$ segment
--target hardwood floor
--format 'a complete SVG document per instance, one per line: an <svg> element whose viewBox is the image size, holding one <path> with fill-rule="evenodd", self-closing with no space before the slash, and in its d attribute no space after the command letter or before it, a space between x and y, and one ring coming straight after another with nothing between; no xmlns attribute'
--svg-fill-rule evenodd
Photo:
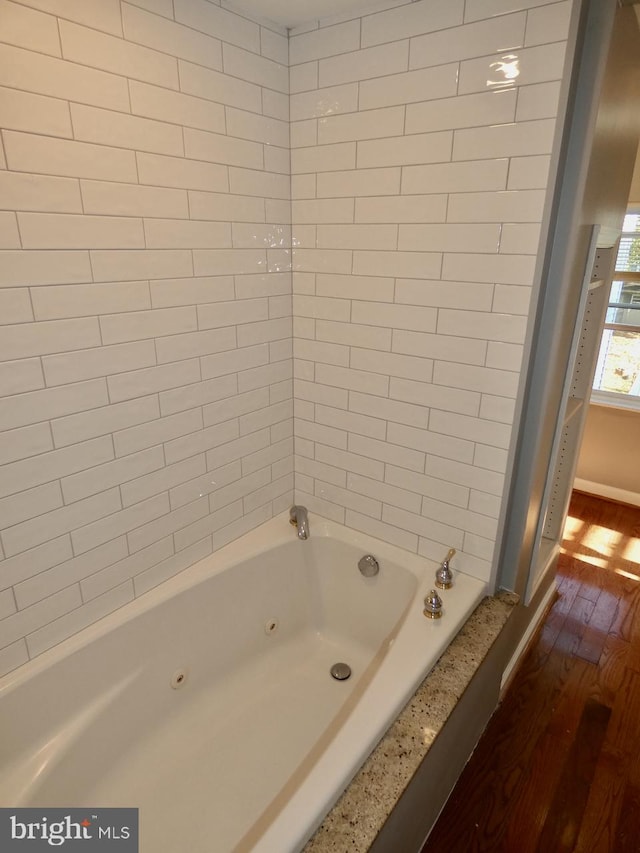
<svg viewBox="0 0 640 853"><path fill-rule="evenodd" d="M558 596L424 846L423 853L469 853L476 851L515 853L634 853L640 852L640 509L573 492L558 569Z"/></svg>

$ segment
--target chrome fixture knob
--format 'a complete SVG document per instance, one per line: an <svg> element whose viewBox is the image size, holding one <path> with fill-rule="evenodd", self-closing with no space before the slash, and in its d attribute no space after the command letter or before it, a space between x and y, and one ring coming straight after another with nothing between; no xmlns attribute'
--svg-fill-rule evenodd
<svg viewBox="0 0 640 853"><path fill-rule="evenodd" d="M441 589L449 589L453 583L453 575L450 566L450 561L456 553L456 549L451 548L448 552L440 567L436 572L436 586Z"/></svg>
<svg viewBox="0 0 640 853"><path fill-rule="evenodd" d="M433 619L441 618L442 614L442 600L435 589L432 589L424 600L425 607L423 611L424 615L428 618Z"/></svg>
<svg viewBox="0 0 640 853"><path fill-rule="evenodd" d="M361 573L365 577L372 577L378 574L379 570L379 564L375 557L369 554L361 558L358 563L358 567Z"/></svg>

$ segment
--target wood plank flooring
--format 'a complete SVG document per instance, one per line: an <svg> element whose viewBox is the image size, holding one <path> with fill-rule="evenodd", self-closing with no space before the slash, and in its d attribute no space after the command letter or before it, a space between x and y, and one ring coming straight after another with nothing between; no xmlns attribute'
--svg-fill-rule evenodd
<svg viewBox="0 0 640 853"><path fill-rule="evenodd" d="M558 569L558 596L512 681L421 853L472 853L478 851L513 853L640 853L640 509L573 492Z"/></svg>

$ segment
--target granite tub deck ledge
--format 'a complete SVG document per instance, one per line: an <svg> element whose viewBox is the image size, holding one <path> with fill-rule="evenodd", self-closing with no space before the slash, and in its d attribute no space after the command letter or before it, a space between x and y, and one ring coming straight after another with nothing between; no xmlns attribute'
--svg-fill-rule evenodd
<svg viewBox="0 0 640 853"><path fill-rule="evenodd" d="M447 720L518 603L518 595L500 591L496 596L483 599L368 758L305 847L303 853L366 853L372 844Z"/></svg>

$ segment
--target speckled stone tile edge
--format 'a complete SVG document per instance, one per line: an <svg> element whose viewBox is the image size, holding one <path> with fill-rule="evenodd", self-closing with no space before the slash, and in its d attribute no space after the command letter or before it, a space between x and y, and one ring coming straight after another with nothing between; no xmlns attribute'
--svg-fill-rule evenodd
<svg viewBox="0 0 640 853"><path fill-rule="evenodd" d="M361 768L304 849L304 853L366 853L427 753L435 739L507 621L519 599L512 593L500 592L496 596L483 599Z"/></svg>

